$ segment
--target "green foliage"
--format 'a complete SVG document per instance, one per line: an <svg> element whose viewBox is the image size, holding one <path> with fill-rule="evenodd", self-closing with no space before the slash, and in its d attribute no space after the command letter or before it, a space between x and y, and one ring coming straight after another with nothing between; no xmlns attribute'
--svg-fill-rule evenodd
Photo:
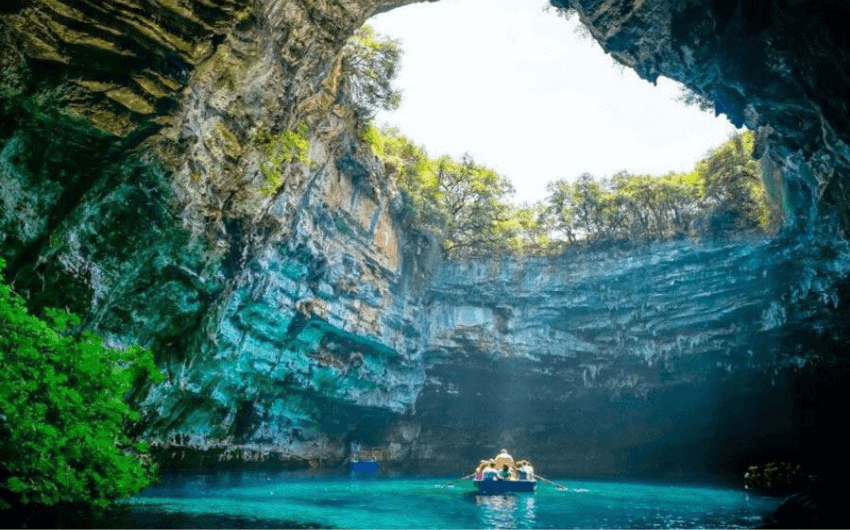
<svg viewBox="0 0 850 530"><path fill-rule="evenodd" d="M489 168L479 165L467 154L458 162L445 155L432 164L436 187L437 204L443 220L442 227L444 247L450 255L485 252L490 253L506 250L509 246L508 242L513 236L508 229L510 207L505 198L514 192L510 181Z"/></svg>
<svg viewBox="0 0 850 530"><path fill-rule="evenodd" d="M372 147L374 153L382 159L386 166L395 175L396 183L403 194L408 217L414 224L434 229L440 227L442 223L435 175L432 168L433 164L424 148L416 145L393 127L380 131L370 124L365 130L364 137Z"/></svg>
<svg viewBox="0 0 850 530"><path fill-rule="evenodd" d="M343 48L341 58L341 80L339 90L341 98L360 118L371 117L378 109L393 110L399 107L402 93L393 87L392 83L397 75L402 51L398 41L375 34L370 26L364 25L348 40Z"/></svg>
<svg viewBox="0 0 850 530"><path fill-rule="evenodd" d="M705 201L703 206L710 212L704 230L715 235L731 232L772 229L778 225L780 213L778 207L770 204L767 200L759 165L751 156L754 143L754 136L751 132L736 136L712 151L709 156L697 165L697 170L703 181Z"/></svg>
<svg viewBox="0 0 850 530"><path fill-rule="evenodd" d="M384 151L383 136L379 130L370 122L367 122L363 128L360 136L361 140L367 143L371 148L374 154L379 157L384 157Z"/></svg>
<svg viewBox="0 0 850 530"><path fill-rule="evenodd" d="M446 253L452 256L509 251L513 253L549 253L557 251L563 242L612 240L653 241L683 237L706 238L745 232L767 232L778 225L778 209L768 203L757 164L751 157L753 138L751 132L738 135L716 149L689 174L672 173L662 176L619 174L601 181L586 173L574 182L559 180L549 183L546 204L520 207L508 203L512 188L508 180L466 156L460 162L445 156L435 160L396 129L379 130L370 124L364 128L361 137L386 164L403 194L410 224L428 229L437 235Z"/></svg>
<svg viewBox="0 0 850 530"><path fill-rule="evenodd" d="M395 175L397 185L404 195L409 220L413 225L430 230L436 234L448 255L493 253L521 246L515 240L517 231L524 225L511 217L516 211L506 200L513 190L509 181L491 169L476 163L468 154L458 161L446 156L431 160L423 148L414 144L395 129L378 130L369 125L363 137Z"/></svg>
<svg viewBox="0 0 850 530"><path fill-rule="evenodd" d="M514 254L549 254L561 247L551 236L553 225L551 217L547 215L547 210L542 203L529 206L510 206L510 211L500 226L503 234L507 235L507 249Z"/></svg>
<svg viewBox="0 0 850 530"><path fill-rule="evenodd" d="M683 236L712 237L748 231L767 231L777 224L778 209L768 205L757 162L751 158L753 139L752 132L736 136L713 151L689 174L673 173L661 176L618 174L609 179L597 180L585 173L575 183L559 180L549 184L548 209L554 228L568 241L588 240L625 239L634 241L657 240Z"/></svg>
<svg viewBox="0 0 850 530"><path fill-rule="evenodd" d="M507 202L513 190L508 180L465 155L460 162L444 156L435 160L395 128L378 129L367 120L362 125L361 140L368 144L394 176L397 186L403 194L409 221L412 225L433 231L449 256L509 251L513 253L550 253L558 251L564 242L613 240L652 241L683 237L708 238L746 232L770 232L780 224L780 208L770 203L765 191L758 164L751 156L754 140L751 132L737 135L714 150L689 173L670 173L663 176L618 174L606 179L595 179L591 174L583 174L575 181L559 180L549 183L546 204L519 207Z"/></svg>
<svg viewBox="0 0 850 530"><path fill-rule="evenodd" d="M261 126L254 138L254 145L258 147L265 157L261 162L260 168L266 180L260 191L266 195L273 195L284 183L286 167L295 160L306 165L310 162L308 154L309 148L308 131L306 123L301 122L295 130L287 130L274 135L268 128Z"/></svg>
<svg viewBox="0 0 850 530"><path fill-rule="evenodd" d="M126 394L146 378L156 380L162 377L154 365L152 353L136 346L123 350L105 347L101 337L90 332L74 333L80 324L79 318L65 311L48 309L44 320L30 315L21 299L7 284L0 284L0 391L0 507L30 508L65 503L105 506L114 500L138 492L152 482L154 467L145 455L146 445L132 441L124 429L140 417L123 399ZM0 272L5 264L0 259Z"/></svg>

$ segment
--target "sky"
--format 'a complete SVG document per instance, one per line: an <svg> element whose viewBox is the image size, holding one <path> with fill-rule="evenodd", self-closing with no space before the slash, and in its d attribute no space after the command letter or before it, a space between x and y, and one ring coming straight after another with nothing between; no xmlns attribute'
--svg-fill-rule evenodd
<svg viewBox="0 0 850 530"><path fill-rule="evenodd" d="M680 85L662 77L655 86L614 61L590 36L582 36L577 20L558 16L545 0L441 0L435 3L413 4L374 16L368 22L378 33L399 40L404 53L396 84L402 91L402 103L397 111L377 113L376 124L396 126L416 144L424 145L430 156L471 154L477 163L490 167L511 180L517 191L513 199L516 203L541 201L546 195L545 184L556 179L574 180L585 171L604 178L624 169L634 174L662 174L672 171L688 172L712 148L724 142L736 130L728 120L676 101Z"/></svg>

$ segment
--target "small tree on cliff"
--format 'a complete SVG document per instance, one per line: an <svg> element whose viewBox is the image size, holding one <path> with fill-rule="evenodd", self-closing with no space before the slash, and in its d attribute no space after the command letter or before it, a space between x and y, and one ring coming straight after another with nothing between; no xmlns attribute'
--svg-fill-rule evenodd
<svg viewBox="0 0 850 530"><path fill-rule="evenodd" d="M339 86L339 98L346 103L363 119L371 118L378 109L391 110L398 108L401 100L401 93L392 84L397 75L402 51L400 45L396 40L377 35L370 26L364 25L348 40L342 50L341 63L341 78Z"/></svg>
<svg viewBox="0 0 850 530"><path fill-rule="evenodd" d="M752 157L754 136L751 131L735 136L712 151L708 157L698 163L697 170L704 183L704 207L709 210L706 231L715 234L752 230L767 231L778 223L778 208L768 203L758 163Z"/></svg>
<svg viewBox="0 0 850 530"><path fill-rule="evenodd" d="M433 170L436 180L440 208L443 213L443 222L442 231L444 248L449 255L484 253L493 253L507 250L514 235L511 224L511 210L506 198L515 191L509 180L489 168L475 163L471 156L465 154L459 163L446 156L435 161Z"/></svg>
<svg viewBox="0 0 850 530"><path fill-rule="evenodd" d="M510 181L493 170L477 163L467 154L459 162L448 156L430 159L424 148L416 145L394 128L379 130L369 125L362 136L391 171L399 188L403 193L408 211L408 221L414 226L432 231L440 241L445 252L451 256L499 252L509 250L527 250L547 243L537 227L536 214L513 207L507 200L513 191ZM538 237L531 245L521 240L521 234L534 232Z"/></svg>
<svg viewBox="0 0 850 530"><path fill-rule="evenodd" d="M39 507L60 504L106 506L113 500L138 492L152 482L153 466L144 458L145 446L132 441L123 429L139 417L123 398L141 379L152 375L161 377L154 364L151 352L135 346L124 350L105 347L100 337L90 332L74 333L80 322L78 317L61 310L47 310L45 320L29 314L22 299L6 284L0 283L0 441L0 508L31 512ZM5 264L0 258L0 273Z"/></svg>

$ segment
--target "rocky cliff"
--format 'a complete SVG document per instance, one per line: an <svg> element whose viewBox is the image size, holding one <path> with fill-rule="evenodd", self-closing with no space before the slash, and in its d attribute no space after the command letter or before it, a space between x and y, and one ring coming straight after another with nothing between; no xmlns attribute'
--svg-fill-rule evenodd
<svg viewBox="0 0 850 530"><path fill-rule="evenodd" d="M194 447L214 442L229 448L254 440L277 448L285 441L288 454L298 457L323 456L321 435L346 431L352 410L379 416L403 411L417 395L423 367L408 357L409 322L436 249L426 235L399 231L400 202L380 164L358 140L353 112L338 102L339 51L346 38L378 7L369 3L233 2L48 2L23 2L3 15L3 123L0 233L10 279L36 304L64 305L87 316L87 324L116 344L141 343L153 348L169 381L151 392L146 402L148 420L139 427L155 440L190 439ZM294 158L293 138L308 147ZM328 412L338 402L339 418Z"/></svg>
<svg viewBox="0 0 850 530"><path fill-rule="evenodd" d="M136 429L155 442L168 465L306 465L339 464L355 444L378 445L393 466L452 472L501 445L510 445L551 471L589 474L734 472L756 458L838 453L835 436L845 363L848 250L842 238L847 225L847 110L835 87L847 85L826 66L846 63L846 42L831 20L842 8L829 3L739 3L732 9L699 2L578 2L573 6L606 50L650 80L663 73L714 99L720 112L759 131L759 150L774 199L783 202L790 225L777 240L577 249L559 257L443 262L432 238L406 226L399 196L381 164L358 138L355 117L339 97L339 52L346 38L373 13L403 3L366 1L222 0L20 0L1 7L0 86L0 251L9 264L6 276L36 305L67 306L116 346L137 343L152 347L168 380L141 395L145 417Z"/></svg>
<svg viewBox="0 0 850 530"><path fill-rule="evenodd" d="M560 257L446 263L433 281L426 303L430 330L428 379L417 403L415 416L423 425L418 448L435 465L447 470L458 453L470 460L506 445L532 457L542 467L572 474L698 475L724 472L733 477L748 459L804 457L806 450L831 444L824 432L839 428L837 419L824 409L841 399L838 387L816 381L824 371L843 372L843 350L849 337L844 329L846 289L833 281L850 270L849 249L840 243L791 244L778 241L739 241L698 245L678 242L641 248L614 247L571 251Z"/></svg>

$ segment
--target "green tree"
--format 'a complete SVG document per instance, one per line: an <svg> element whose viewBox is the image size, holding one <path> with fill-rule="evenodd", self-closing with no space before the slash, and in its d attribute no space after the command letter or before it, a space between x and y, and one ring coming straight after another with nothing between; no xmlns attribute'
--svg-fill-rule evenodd
<svg viewBox="0 0 850 530"><path fill-rule="evenodd" d="M749 231L764 231L778 224L778 208L768 204L758 164L752 158L752 133L745 133L734 137L713 151L689 174L671 173L662 176L634 175L622 172L609 179L598 180L585 173L575 182L559 180L548 185L547 210L553 229L561 233L568 241L624 239L635 241L668 239L674 237L716 235Z"/></svg>
<svg viewBox="0 0 850 530"><path fill-rule="evenodd" d="M548 217L555 232L559 232L570 243L575 243L579 238L579 236L574 218L576 214L576 207L572 190L572 184L566 180L560 179L548 183L547 186L548 195L546 200Z"/></svg>
<svg viewBox="0 0 850 530"><path fill-rule="evenodd" d="M759 165L752 157L754 138L753 132L747 132L735 136L711 152L707 158L698 163L697 170L703 183L703 207L708 213L704 229L708 234L719 235L730 232L753 230L766 231L778 223L779 209L768 203L765 193Z"/></svg>
<svg viewBox="0 0 850 530"><path fill-rule="evenodd" d="M610 217L611 199L610 194L604 187L602 183L596 181L590 173L583 173L572 187L573 202L576 206L574 216L574 223L585 235L589 239L599 239L610 235L610 230L606 218Z"/></svg>
<svg viewBox="0 0 850 530"><path fill-rule="evenodd" d="M459 162L446 155L435 160L430 158L424 148L417 146L396 129L379 130L370 125L362 135L362 139L370 144L373 150L383 161L403 195L408 212L408 220L411 225L428 229L437 236L447 254L452 255L498 252L511 248L519 225L510 218L514 209L507 200L513 189L509 181L493 170L477 163L467 154Z"/></svg>
<svg viewBox="0 0 850 530"><path fill-rule="evenodd" d="M402 51L398 42L393 39L377 35L370 26L364 24L344 45L341 56L341 81L338 88L338 98L348 105L361 118L370 118L378 109L393 110L399 107L402 93L392 85L397 75Z"/></svg>
<svg viewBox="0 0 850 530"><path fill-rule="evenodd" d="M369 124L363 136L365 140L371 144L374 153L380 157L395 180L396 184L403 195L409 222L413 225L427 227L436 231L441 231L445 223L444 215L441 205L439 185L434 169L434 164L423 147L416 145L396 128L387 128L381 131Z"/></svg>
<svg viewBox="0 0 850 530"><path fill-rule="evenodd" d="M701 194L701 180L696 172L687 175L674 173L660 176L617 174L613 179L613 191L620 204L624 219L618 235L636 240L653 239L662 239L689 234L698 211L698 204Z"/></svg>
<svg viewBox="0 0 850 530"><path fill-rule="evenodd" d="M552 218L547 215L548 211L544 203L537 203L530 206L526 205L518 207L510 204L510 209L506 220L501 223L500 228L508 238L507 248L515 254L546 254L552 252L560 246L551 236L554 227Z"/></svg>
<svg viewBox="0 0 850 530"><path fill-rule="evenodd" d="M272 195L283 186L288 165L295 161L305 164L310 164L308 130L306 122L301 122L296 129L273 134L265 124L260 124L253 140L254 145L262 151L263 157L259 168L264 175L266 182L259 190L265 195Z"/></svg>
<svg viewBox="0 0 850 530"><path fill-rule="evenodd" d="M506 199L514 192L510 181L489 168L475 163L471 156L465 154L460 163L445 156L437 160L434 165L441 208L445 221L443 229L444 248L451 255L475 253L490 253L505 250L509 247L509 241L513 235L510 230L510 206Z"/></svg>
<svg viewBox="0 0 850 530"><path fill-rule="evenodd" d="M547 202L555 220L554 225L571 243L580 239L587 240L601 239L610 236L612 228L611 220L616 219L616 204L605 182L598 182L590 173L583 173L576 182L572 183L565 180L557 180L548 185L549 196Z"/></svg>
<svg viewBox="0 0 850 530"><path fill-rule="evenodd" d="M0 283L0 395L0 508L25 510L68 503L102 507L114 500L138 492L152 482L154 467L145 454L145 444L133 442L124 429L140 417L123 398L146 378L156 379L162 377L154 365L151 352L135 346L123 350L104 346L102 338L90 332L74 333L81 323L78 317L61 310L47 310L45 320L29 314L22 299L6 284ZM0 273L5 264L0 259Z"/></svg>

